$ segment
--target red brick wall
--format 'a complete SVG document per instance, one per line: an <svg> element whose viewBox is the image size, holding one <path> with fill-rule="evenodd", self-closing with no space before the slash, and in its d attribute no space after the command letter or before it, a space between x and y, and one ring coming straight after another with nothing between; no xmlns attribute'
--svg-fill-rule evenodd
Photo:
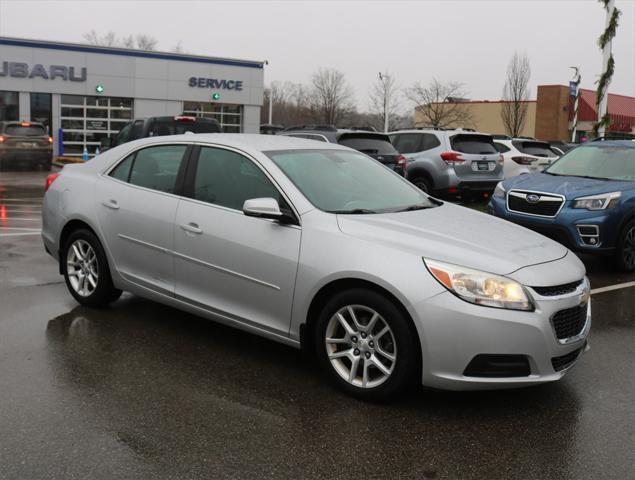
<svg viewBox="0 0 635 480"><path fill-rule="evenodd" d="M569 91L567 86L557 85L545 85L538 86L536 114L535 137L541 140L555 140L570 141L570 135L568 127L569 111Z"/></svg>

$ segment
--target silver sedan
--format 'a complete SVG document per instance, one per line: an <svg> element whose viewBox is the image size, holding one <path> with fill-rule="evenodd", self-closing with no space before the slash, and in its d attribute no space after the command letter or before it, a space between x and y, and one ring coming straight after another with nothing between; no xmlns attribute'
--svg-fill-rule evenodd
<svg viewBox="0 0 635 480"><path fill-rule="evenodd" d="M591 319L589 285L582 262L562 245L506 221L434 199L366 155L337 145L284 137L260 135L204 134L143 139L111 149L85 164L68 166L48 178L43 205L43 239L46 250L57 259L70 293L81 304L97 307L112 303L126 291L314 353L333 381L343 389L362 398L389 398L413 381L436 388L473 389L526 386L560 379L586 349Z"/></svg>

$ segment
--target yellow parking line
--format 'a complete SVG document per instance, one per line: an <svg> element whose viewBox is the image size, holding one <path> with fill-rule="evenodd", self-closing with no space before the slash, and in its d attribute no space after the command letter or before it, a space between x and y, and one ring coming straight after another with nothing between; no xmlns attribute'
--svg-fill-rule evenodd
<svg viewBox="0 0 635 480"><path fill-rule="evenodd" d="M36 231L32 232L12 233L0 233L0 238L4 237L17 236L24 236L37 235L41 235L41 231Z"/></svg>
<svg viewBox="0 0 635 480"><path fill-rule="evenodd" d="M593 289L589 293L594 294L602 293L615 290L622 289L626 288L635 287L635 281L629 281L631 282L627 282L619 284Z"/></svg>

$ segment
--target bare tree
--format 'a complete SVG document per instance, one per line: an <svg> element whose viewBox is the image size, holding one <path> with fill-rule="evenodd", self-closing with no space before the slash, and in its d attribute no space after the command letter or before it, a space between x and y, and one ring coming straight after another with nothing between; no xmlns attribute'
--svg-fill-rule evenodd
<svg viewBox="0 0 635 480"><path fill-rule="evenodd" d="M110 47L118 47L143 50L155 50L157 43L157 39L145 34L140 34L135 37L130 35L120 38L118 38L114 32L110 31L103 35L99 35L95 30L93 30L83 35L84 40L88 43L94 45Z"/></svg>
<svg viewBox="0 0 635 480"><path fill-rule="evenodd" d="M157 41L155 38L146 34L138 34L136 37L136 49L142 50L151 51L156 49Z"/></svg>
<svg viewBox="0 0 635 480"><path fill-rule="evenodd" d="M473 125L473 118L471 112L467 106L462 82L450 82L444 83L434 79L427 85L416 83L405 91L405 96L415 104L415 109L422 119L424 126L443 128L469 126Z"/></svg>
<svg viewBox="0 0 635 480"><path fill-rule="evenodd" d="M344 113L352 108L352 90L346 81L343 73L334 69L329 69L321 68L313 74L311 79L312 91L310 97L310 102L316 121L335 125L342 117Z"/></svg>
<svg viewBox="0 0 635 480"><path fill-rule="evenodd" d="M386 73L379 73L377 80L373 85L370 95L370 104L371 112L378 116L379 129L388 131L390 125L394 120L397 114L398 106L396 81L393 76Z"/></svg>
<svg viewBox="0 0 635 480"><path fill-rule="evenodd" d="M529 83L531 72L529 60L526 54L520 54L516 51L508 64L506 81L503 91L503 103L501 111L501 117L507 134L513 137L519 136L523 129L527 115L529 92Z"/></svg>
<svg viewBox="0 0 635 480"><path fill-rule="evenodd" d="M185 51L181 40L180 40L172 47L171 51L174 53L185 53Z"/></svg>
<svg viewBox="0 0 635 480"><path fill-rule="evenodd" d="M273 123L285 126L308 124L314 121L309 99L308 89L305 85L288 82L279 82L273 81L265 90L264 103L261 112L261 123L268 123L269 102L271 98L273 102Z"/></svg>

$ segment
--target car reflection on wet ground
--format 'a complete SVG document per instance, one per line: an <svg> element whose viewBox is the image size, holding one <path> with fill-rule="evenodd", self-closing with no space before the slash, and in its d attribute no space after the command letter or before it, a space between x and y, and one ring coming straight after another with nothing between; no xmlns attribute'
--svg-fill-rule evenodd
<svg viewBox="0 0 635 480"><path fill-rule="evenodd" d="M635 340L635 287L627 287L593 295L591 349L560 383L508 391L457 393L419 389L390 404L364 404L333 389L315 366L295 350L128 294L108 309L94 310L78 306L67 292L53 260L43 252L39 235L39 199L42 194L43 174L2 174L0 197L0 478L495 478L631 478L635 460L633 441L635 433L635 377L632 372ZM584 258L594 288L635 281L635 275L615 274L604 259Z"/></svg>

